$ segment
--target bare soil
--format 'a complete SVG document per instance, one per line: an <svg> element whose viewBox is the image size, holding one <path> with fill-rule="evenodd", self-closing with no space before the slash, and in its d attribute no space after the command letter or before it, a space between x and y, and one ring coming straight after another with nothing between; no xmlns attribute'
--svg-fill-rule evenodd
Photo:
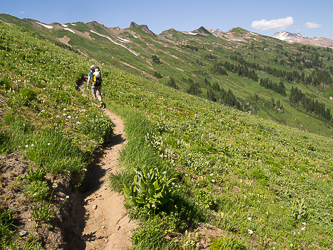
<svg viewBox="0 0 333 250"><path fill-rule="evenodd" d="M108 176L111 172L116 173L120 167L118 162L119 154L126 142L124 135L124 126L121 118L107 109L105 109L105 114L108 115L115 125L114 131L114 135L110 143L105 147L103 152L94 161L91 168L92 172L88 182L87 192L82 194L83 201L85 212L84 218L85 224L82 234L82 238L86 244L85 249L127 249L131 247L131 238L132 230L137 227L136 222L130 219L127 214L124 205L124 196L118 193L109 191L108 184Z"/></svg>
<svg viewBox="0 0 333 250"><path fill-rule="evenodd" d="M40 242L45 249L68 249L72 250L93 249L127 249L131 247L131 240L132 230L137 227L137 223L129 218L124 207L124 195L109 191L108 184L108 177L111 172L116 173L120 168L118 160L120 152L126 143L124 132L124 125L121 118L105 108L105 114L109 116L115 125L114 134L111 140L101 151L95 152L91 165L87 172L83 186L85 191L81 192L72 189L73 176L47 175L46 180L51 190L54 183L59 184L52 196L52 207L55 211L63 204L60 210L56 214L54 219L41 225L37 226L31 214L32 210L36 203L35 201L26 197L22 188L22 181L30 167L37 168L33 163L24 159L21 154L12 152L0 157L0 212L6 210L11 211L14 218L14 226L20 236L16 241L22 246L34 240ZM64 204L67 195L69 197Z"/></svg>

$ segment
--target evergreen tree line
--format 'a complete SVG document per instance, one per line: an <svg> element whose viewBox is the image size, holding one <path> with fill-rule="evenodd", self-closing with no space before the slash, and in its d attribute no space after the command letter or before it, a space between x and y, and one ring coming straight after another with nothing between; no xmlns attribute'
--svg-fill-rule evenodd
<svg viewBox="0 0 333 250"><path fill-rule="evenodd" d="M238 74L240 76L248 78L254 81L258 82L259 78L255 71L256 70L249 70L248 67L242 65L238 65L225 61L226 62L215 63L213 70L214 70L215 67L218 67L224 69L220 66L222 66L227 70L234 73ZM226 74L227 76L227 73Z"/></svg>
<svg viewBox="0 0 333 250"><path fill-rule="evenodd" d="M266 79L262 78L260 80L260 86L261 86L267 89L271 89L276 92L282 95L286 95L284 82L280 81L279 84L273 82L267 78Z"/></svg>
<svg viewBox="0 0 333 250"><path fill-rule="evenodd" d="M295 88L292 87L289 99L291 103L300 104L307 112L316 114L316 115L329 121L331 120L332 116L330 112L330 109L328 108L325 109L325 103L320 103L316 100L306 97L297 87Z"/></svg>
<svg viewBox="0 0 333 250"><path fill-rule="evenodd" d="M179 90L179 86L175 83L175 81L173 77L170 77L169 81L166 83L166 85L175 89Z"/></svg>
<svg viewBox="0 0 333 250"><path fill-rule="evenodd" d="M250 62L245 61L242 57L232 56L231 55L230 59L237 61L242 65L253 69L267 72L269 74L278 78L282 81L294 82L301 83L309 85L317 86L323 83L327 83L325 84L331 85L333 82L332 78L329 72L325 70L319 70L317 67L310 75L306 76L304 72L300 73L296 70L290 71L282 70L274 68L267 66L261 67L258 63ZM223 64L228 71L228 61Z"/></svg>
<svg viewBox="0 0 333 250"><path fill-rule="evenodd" d="M243 110L241 104L230 89L227 91L220 87L218 83L216 82L212 84L205 77L205 81L204 83L207 90L207 99L212 100L210 101L218 102L227 106L235 107L240 110Z"/></svg>
<svg viewBox="0 0 333 250"><path fill-rule="evenodd" d="M186 45L181 47L194 51L198 51L199 50L198 47L190 45Z"/></svg>

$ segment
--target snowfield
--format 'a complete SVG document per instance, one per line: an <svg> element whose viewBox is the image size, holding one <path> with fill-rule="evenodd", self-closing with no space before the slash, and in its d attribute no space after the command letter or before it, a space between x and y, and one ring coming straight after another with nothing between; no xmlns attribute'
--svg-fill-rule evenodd
<svg viewBox="0 0 333 250"><path fill-rule="evenodd" d="M75 34L75 31L72 30L68 28L65 28L63 29L71 32Z"/></svg>
<svg viewBox="0 0 333 250"><path fill-rule="evenodd" d="M109 40L113 43L117 45L121 46L126 49L132 53L136 56L137 56L139 55L135 52L129 49L125 46L112 40L110 37L100 34L92 30L89 31L100 36L108 39Z"/></svg>
<svg viewBox="0 0 333 250"><path fill-rule="evenodd" d="M38 24L45 27L49 29L53 29L53 26L48 25L38 22L36 23Z"/></svg>

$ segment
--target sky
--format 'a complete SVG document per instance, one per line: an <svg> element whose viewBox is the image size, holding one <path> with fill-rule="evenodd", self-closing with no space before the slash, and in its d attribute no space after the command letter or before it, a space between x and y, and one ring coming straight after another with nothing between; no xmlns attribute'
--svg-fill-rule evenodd
<svg viewBox="0 0 333 250"><path fill-rule="evenodd" d="M140 25L145 23L156 35L171 28L181 31L192 31L202 26L206 28L217 29L226 32L233 28L238 27L261 34L271 36L277 32L286 31L293 33L299 33L308 37L322 37L333 39L333 0L327 0L242 0L207 0L203 1L195 0L116 0L101 0L97 1L85 0L59 0L55 1L35 0L12 0L0 5L0 12L20 18L32 18L49 25L54 22L62 23L87 22L96 21L108 27L128 28L132 21Z"/></svg>

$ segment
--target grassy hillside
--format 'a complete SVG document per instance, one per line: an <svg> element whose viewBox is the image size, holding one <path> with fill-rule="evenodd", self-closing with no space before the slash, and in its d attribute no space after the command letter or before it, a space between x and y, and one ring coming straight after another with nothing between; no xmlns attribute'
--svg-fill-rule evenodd
<svg viewBox="0 0 333 250"><path fill-rule="evenodd" d="M332 138L302 131L228 107L201 97L176 90L161 83L120 70L105 64L101 66L105 82L103 93L108 107L118 113L125 119L128 142L121 156L126 169L117 175L111 175L110 179L113 189L125 192L129 213L143 222L141 228L132 235L136 249L194 249L210 245L210 249L265 249L329 249L333 242L333 195ZM93 151L109 139L112 132L112 124L86 95L76 90L76 83L81 81L89 66L96 62L51 43L36 33L0 22L1 55L0 66L1 142L0 146L4 159L9 158L9 153L22 154L25 160L30 160L34 169L21 175L2 178L2 192L15 183L14 190L28 194L19 202L34 207L33 221L39 226L53 219L42 215L44 210L57 212L64 207L60 198L53 198L52 183L46 176L72 176L75 187L79 187ZM13 225L15 216L19 216L15 208L14 192L9 196L1 195L1 246L24 246L36 249L45 239L18 237L18 232ZM229 72L227 76L210 76L209 82L217 81L231 88L235 95L248 95L244 88L260 89L253 81ZM268 105L277 92L260 90L258 103ZM188 67L176 77L188 78L195 61L191 65L178 60L179 67ZM170 58L160 56L163 65L154 65L171 73ZM181 54L190 55L196 51L169 47L177 58ZM258 109L264 116L273 117L274 109ZM304 85L301 92L315 93L315 88ZM214 59L208 57L204 69L214 65ZM156 47L160 46L153 36L149 35L150 42ZM119 53L131 53L119 46L114 48ZM209 50L198 49L202 56L212 54ZM192 72L193 80L205 78ZM8 166L1 163L1 171L5 172ZM296 117L295 110L290 106L290 113ZM130 28L141 36L145 34ZM213 35L204 38L214 40ZM287 102L282 105L288 111ZM224 42L231 47L231 41Z"/></svg>
<svg viewBox="0 0 333 250"><path fill-rule="evenodd" d="M12 249L37 249L40 244L40 235L34 233L34 226L39 227L52 221L59 216L59 209L63 206L68 208L69 204L63 203L65 189L56 189L59 183L68 178L76 189L80 187L94 150L100 148L103 143L111 137L113 129L113 124L94 103L76 89L78 82L82 81L82 77L93 62L83 57L52 44L37 34L22 28L0 22L0 111L0 151L3 156L0 162L1 197L0 206L1 217L0 224L1 249L6 249L7 244ZM17 221L22 220L21 211L26 211L34 223L31 228L17 227ZM25 242L18 237L18 232L28 230L29 236ZM12 157L17 161L11 162Z"/></svg>
<svg viewBox="0 0 333 250"><path fill-rule="evenodd" d="M333 94L332 82L333 62L333 53L332 49L296 44L291 44L272 38L249 32L241 28L237 28L225 33L222 38L197 30L201 35L190 35L172 29L155 36L151 34L146 26L138 25L124 30L108 28L95 22L87 23L66 24L73 32L66 30L59 24L52 24L53 28L48 29L30 19L32 23L5 15L0 15L1 19L33 30L55 43L60 43L59 39L67 41L70 47L66 46L98 60L103 63L124 69L128 72L137 74L188 93L202 97L215 102L235 106L246 112L303 130L323 135L332 136L332 127L331 111L333 107L333 103L330 99ZM318 106L304 107L302 100L291 102L290 99L292 87L301 90L305 97L314 102L318 102ZM268 83L263 85L261 81L267 79ZM324 116L325 111L328 115Z"/></svg>

